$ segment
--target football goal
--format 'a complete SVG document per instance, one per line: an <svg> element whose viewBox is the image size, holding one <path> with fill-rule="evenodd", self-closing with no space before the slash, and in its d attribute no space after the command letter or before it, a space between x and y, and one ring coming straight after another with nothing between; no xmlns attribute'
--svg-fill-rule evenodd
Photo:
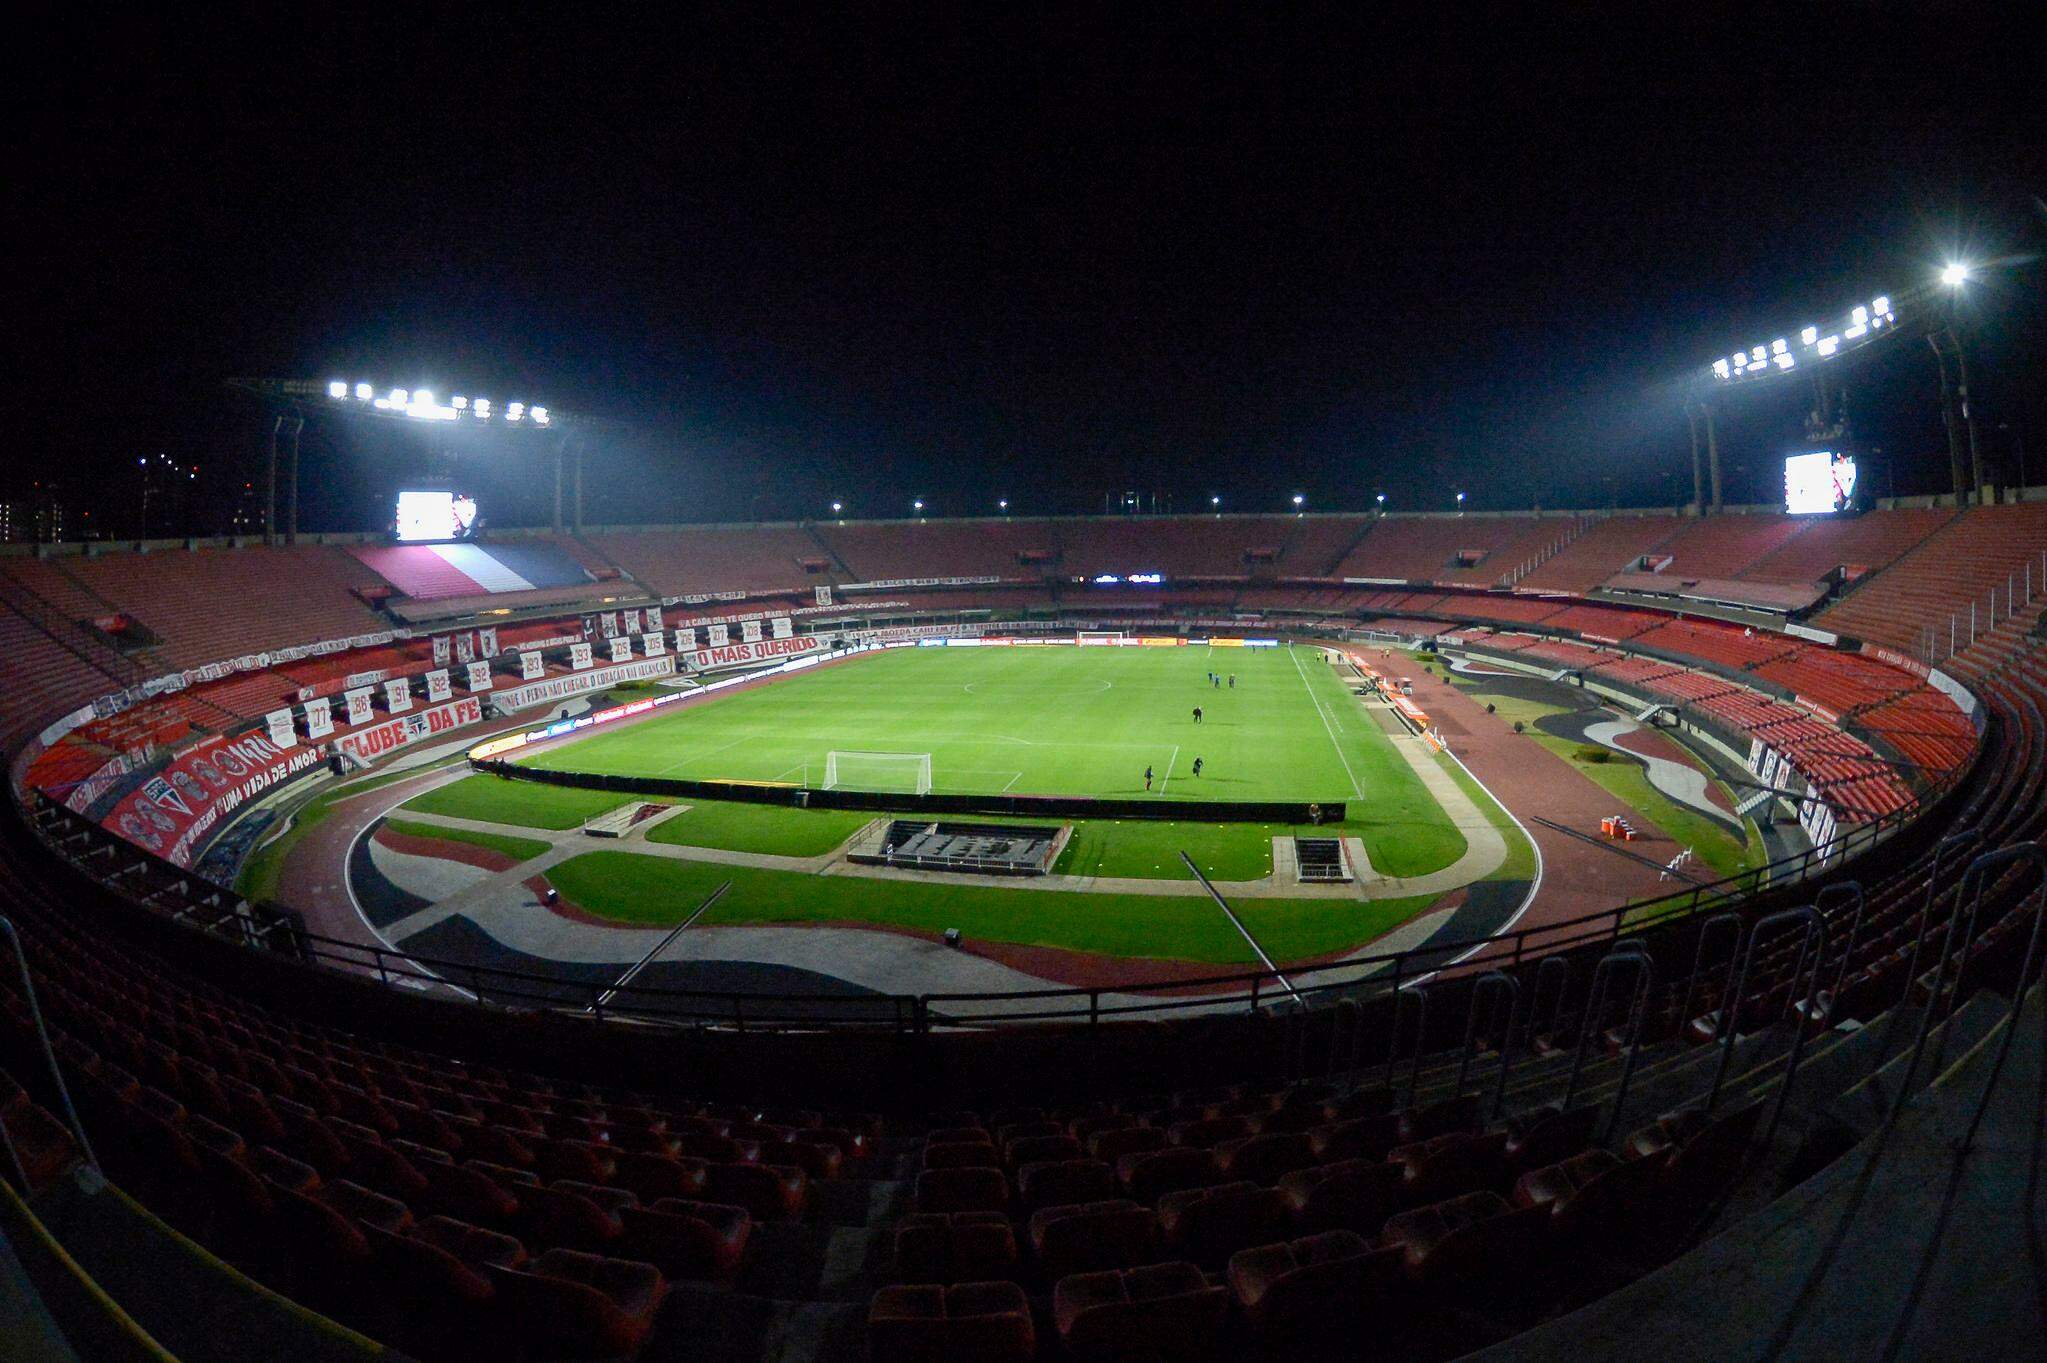
<svg viewBox="0 0 2047 1363"><path fill-rule="evenodd" d="M932 766L930 754L831 750L827 755L821 789L837 789L924 794L932 790Z"/></svg>

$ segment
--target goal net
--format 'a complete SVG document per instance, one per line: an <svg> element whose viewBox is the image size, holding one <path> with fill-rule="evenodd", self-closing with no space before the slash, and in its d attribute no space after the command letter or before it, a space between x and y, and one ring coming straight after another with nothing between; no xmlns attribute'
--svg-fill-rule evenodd
<svg viewBox="0 0 2047 1363"><path fill-rule="evenodd" d="M854 790L924 794L932 790L932 766L930 753L902 753L833 750L827 753L822 789L848 788Z"/></svg>
<svg viewBox="0 0 2047 1363"><path fill-rule="evenodd" d="M1075 640L1078 645L1110 645L1121 641L1125 636L1125 630L1081 630L1076 632Z"/></svg>

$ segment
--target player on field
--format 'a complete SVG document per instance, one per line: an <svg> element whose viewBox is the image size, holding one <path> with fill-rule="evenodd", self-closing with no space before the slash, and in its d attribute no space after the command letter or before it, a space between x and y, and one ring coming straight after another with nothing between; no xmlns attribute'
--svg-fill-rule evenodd
<svg viewBox="0 0 2047 1363"><path fill-rule="evenodd" d="M1203 759L1197 756L1194 760L1192 766L1192 773L1197 779L1201 774L1203 763Z"/></svg>
<svg viewBox="0 0 2047 1363"><path fill-rule="evenodd" d="M1147 765L1144 773L1145 789L1148 793L1151 790L1154 777L1153 766Z"/></svg>
<svg viewBox="0 0 2047 1363"><path fill-rule="evenodd" d="M1230 689L1234 689L1236 684L1236 679L1234 674L1229 674L1228 683Z"/></svg>
<svg viewBox="0 0 2047 1363"><path fill-rule="evenodd" d="M1193 722L1197 724L1201 724L1203 717L1203 713L1201 707L1193 707Z"/></svg>

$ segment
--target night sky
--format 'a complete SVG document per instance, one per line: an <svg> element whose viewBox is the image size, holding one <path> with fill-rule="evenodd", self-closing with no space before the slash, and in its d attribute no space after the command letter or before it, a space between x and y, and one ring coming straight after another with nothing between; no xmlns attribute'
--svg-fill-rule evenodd
<svg viewBox="0 0 2047 1363"><path fill-rule="evenodd" d="M161 451L201 464L210 505L255 466L259 413L223 386L234 375L359 378L591 412L590 520L705 520L818 516L835 496L860 515L902 515L919 495L940 515L1099 510L1107 490L1265 511L1304 491L1312 509L1446 509L1459 488L1479 507L1676 504L1691 491L1677 380L1726 351L1922 281L1952 254L2009 261L1972 289L1985 451L1995 461L2030 440L2033 481L2047 481L2047 334L2036 254L2047 245L2047 124L2020 8L1752 5L1735 8L1500 6L1439 26L1414 5L1362 19L1160 7L1031 11L1005 22L970 4L901 22L733 7L689 28L659 6L562 8L551 26L502 10L315 14L319 27L213 29L182 8L136 26L74 18L32 26L8 81L11 449L0 491L48 476L118 532L136 456ZM1904 334L1849 371L1849 399L1879 493L1939 490L1946 476L1931 357ZM314 428L306 438L309 528L372 529L419 449L366 431ZM1795 383L1726 412L1730 500L1774 498L1807 392ZM464 454L463 477L499 524L542 518L540 453L528 444Z"/></svg>

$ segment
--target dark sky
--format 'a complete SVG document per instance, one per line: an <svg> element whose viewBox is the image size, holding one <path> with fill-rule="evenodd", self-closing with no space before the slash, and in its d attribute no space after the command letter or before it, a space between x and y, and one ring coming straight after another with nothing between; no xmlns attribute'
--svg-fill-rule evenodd
<svg viewBox="0 0 2047 1363"><path fill-rule="evenodd" d="M996 6L949 6L901 23L866 8L834 20L733 5L687 25L660 6L565 6L547 23L506 10L341 12L212 28L184 8L141 24L74 17L33 26L7 83L14 352L7 487L51 474L118 522L134 455L162 450L204 462L212 489L256 458L255 412L222 387L230 375L338 376L549 403L626 423L590 435L592 520L712 519L817 515L834 495L864 515L900 514L920 494L941 514L1098 508L1112 487L1269 510L1299 489L1319 508L1441 509L1463 487L1477 506L1675 503L1690 492L1685 429L1669 385L1725 350L1923 279L1952 251L2016 259L1977 288L1982 412L2047 450L2038 251L2047 237L2047 119L2019 8L1761 5L1463 7L1454 26L1405 4L1368 18L1095 7L992 20ZM1945 462L1927 348L1905 335L1850 373L1850 404L1898 492L1937 488ZM309 522L368 529L415 452L358 432L312 431L306 442ZM1730 497L1768 496L1806 394L1795 386L1727 414ZM499 522L535 519L541 470L530 448L466 453L464 476Z"/></svg>

